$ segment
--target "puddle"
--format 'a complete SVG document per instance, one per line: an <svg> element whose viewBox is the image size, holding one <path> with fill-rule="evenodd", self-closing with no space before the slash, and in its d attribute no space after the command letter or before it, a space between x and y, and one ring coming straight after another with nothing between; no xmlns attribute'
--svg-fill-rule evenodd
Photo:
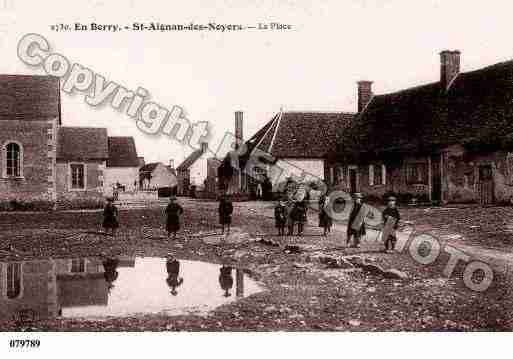
<svg viewBox="0 0 513 359"><path fill-rule="evenodd" d="M119 257L115 259L104 260L97 258L52 259L12 262L0 262L0 320L27 320L59 317L99 319L109 317L123 317L141 314L154 314L159 313L169 315L192 314L203 315L220 305L232 302L240 298L259 292L263 289L241 269L204 262L179 260L174 261L152 257Z"/></svg>

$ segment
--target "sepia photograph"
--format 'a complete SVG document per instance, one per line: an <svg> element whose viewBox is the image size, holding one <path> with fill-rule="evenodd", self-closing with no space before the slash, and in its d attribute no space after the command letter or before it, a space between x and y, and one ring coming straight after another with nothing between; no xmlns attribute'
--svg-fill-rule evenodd
<svg viewBox="0 0 513 359"><path fill-rule="evenodd" d="M143 347L175 348L174 355L233 357L355 355L429 355L430 342L446 343L459 356L475 354L487 346L485 338L506 340L513 328L513 92L512 3L500 1L478 2L427 0L327 0L57 1L0 0L0 346L7 354L60 355L99 353L128 356L153 355ZM406 344L421 354L394 352Z"/></svg>

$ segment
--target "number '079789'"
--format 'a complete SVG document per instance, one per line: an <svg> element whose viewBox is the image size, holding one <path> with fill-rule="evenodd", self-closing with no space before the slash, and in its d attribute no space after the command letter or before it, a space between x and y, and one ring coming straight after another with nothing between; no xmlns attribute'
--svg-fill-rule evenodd
<svg viewBox="0 0 513 359"><path fill-rule="evenodd" d="M9 347L12 348L38 348L40 345L40 340L36 339L28 339L26 340L10 340L9 343Z"/></svg>

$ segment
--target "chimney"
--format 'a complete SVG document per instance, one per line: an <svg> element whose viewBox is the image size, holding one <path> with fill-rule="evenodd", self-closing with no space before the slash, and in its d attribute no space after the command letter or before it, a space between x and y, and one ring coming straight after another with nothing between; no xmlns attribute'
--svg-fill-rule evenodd
<svg viewBox="0 0 513 359"><path fill-rule="evenodd" d="M243 142L243 112L241 111L236 111L235 114L235 136L237 140L236 148L234 149L238 149L239 145Z"/></svg>
<svg viewBox="0 0 513 359"><path fill-rule="evenodd" d="M201 142L201 153L206 153L208 150L208 143L206 142Z"/></svg>
<svg viewBox="0 0 513 359"><path fill-rule="evenodd" d="M440 52L440 83L443 89L447 89L459 73L460 71L460 51L456 50L452 51L448 50L443 50L445 51Z"/></svg>
<svg viewBox="0 0 513 359"><path fill-rule="evenodd" d="M143 167L145 165L145 161L144 157L138 157L139 167Z"/></svg>
<svg viewBox="0 0 513 359"><path fill-rule="evenodd" d="M357 82L358 86L358 113L362 112L363 110L366 106L371 100L373 95L372 90L372 81L359 81Z"/></svg>
<svg viewBox="0 0 513 359"><path fill-rule="evenodd" d="M174 159L170 159L169 162L169 167L172 169L174 169Z"/></svg>

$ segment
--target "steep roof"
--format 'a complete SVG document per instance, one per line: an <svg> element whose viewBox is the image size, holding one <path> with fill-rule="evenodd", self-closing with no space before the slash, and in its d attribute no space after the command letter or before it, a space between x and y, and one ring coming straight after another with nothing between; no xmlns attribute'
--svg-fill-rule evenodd
<svg viewBox="0 0 513 359"><path fill-rule="evenodd" d="M108 142L107 129L103 128L73 127L60 127L58 133L57 158L63 160L107 160L109 155L108 152Z"/></svg>
<svg viewBox="0 0 513 359"><path fill-rule="evenodd" d="M183 171L188 169L203 155L203 151L200 149L193 151L177 168L177 171Z"/></svg>
<svg viewBox="0 0 513 359"><path fill-rule="evenodd" d="M107 161L107 167L139 167L139 160L137 154L134 138L132 137L108 137L108 149L109 157Z"/></svg>
<svg viewBox="0 0 513 359"><path fill-rule="evenodd" d="M374 96L364 111L340 135L337 148L339 154L347 157L364 156L372 156L388 153L399 152L408 153L412 151L428 152L436 148L457 144L482 146L487 145L513 145L513 60L474 71L459 74L448 89L442 89L439 82L424 85L389 94Z"/></svg>
<svg viewBox="0 0 513 359"><path fill-rule="evenodd" d="M23 75L0 75L0 120L10 120L14 119L21 120L44 120L57 117L60 124L60 87L59 78L51 76Z"/></svg>
<svg viewBox="0 0 513 359"><path fill-rule="evenodd" d="M158 166L160 162L153 162L155 163L150 163L146 164L139 169L140 173L145 172L150 172L150 173L154 171L157 166Z"/></svg>
<svg viewBox="0 0 513 359"><path fill-rule="evenodd" d="M246 143L248 150L252 152L256 149L270 154L276 158L322 158L335 148L337 137L337 130L345 128L355 115L350 113L310 112L283 112L276 115Z"/></svg>

